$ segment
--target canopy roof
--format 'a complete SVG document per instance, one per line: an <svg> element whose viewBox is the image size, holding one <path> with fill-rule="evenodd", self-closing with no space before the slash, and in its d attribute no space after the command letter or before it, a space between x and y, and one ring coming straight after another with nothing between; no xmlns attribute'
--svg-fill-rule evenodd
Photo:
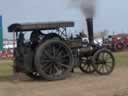
<svg viewBox="0 0 128 96"><path fill-rule="evenodd" d="M65 21L63 22L52 22L38 23L31 23L21 24L17 23L11 24L8 28L8 32L14 32L25 31L40 30L49 30L62 28L69 27L73 27L74 26L74 22L69 21Z"/></svg>

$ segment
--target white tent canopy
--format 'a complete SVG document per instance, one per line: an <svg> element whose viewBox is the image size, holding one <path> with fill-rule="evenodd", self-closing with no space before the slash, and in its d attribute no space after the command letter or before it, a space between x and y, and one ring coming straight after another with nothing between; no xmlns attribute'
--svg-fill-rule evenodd
<svg viewBox="0 0 128 96"><path fill-rule="evenodd" d="M6 45L4 45L3 48L6 49L12 49L16 47L16 45L10 44Z"/></svg>

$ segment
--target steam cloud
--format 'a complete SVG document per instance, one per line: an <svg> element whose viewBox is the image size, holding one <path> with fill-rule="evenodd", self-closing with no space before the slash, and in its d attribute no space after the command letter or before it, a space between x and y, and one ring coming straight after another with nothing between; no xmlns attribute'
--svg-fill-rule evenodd
<svg viewBox="0 0 128 96"><path fill-rule="evenodd" d="M80 7L82 11L86 17L87 18L92 18L95 14L96 0L81 0Z"/></svg>
<svg viewBox="0 0 128 96"><path fill-rule="evenodd" d="M77 5L77 8L78 6L86 18L90 18L94 17L95 13L96 9L95 11L96 7L96 0L71 0L72 4Z"/></svg>

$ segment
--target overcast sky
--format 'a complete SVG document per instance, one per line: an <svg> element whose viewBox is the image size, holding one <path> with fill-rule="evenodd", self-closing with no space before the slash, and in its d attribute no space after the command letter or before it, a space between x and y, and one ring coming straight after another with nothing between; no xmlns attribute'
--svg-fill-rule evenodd
<svg viewBox="0 0 128 96"><path fill-rule="evenodd" d="M38 22L57 21L74 21L76 25L75 26L74 30L77 32L83 29L86 29L84 19L79 9L75 8L72 8L71 3L70 5L69 0L0 0L0 13L3 17L3 24L4 38L11 38L12 33L11 35L7 32L7 28L10 24L18 22L18 23L27 22ZM127 3L128 5L128 0L97 0L97 8L95 20L95 25L94 23L95 28L95 32L101 31L105 29L106 29L112 32L112 31L119 32L127 32L128 34L128 8Z"/></svg>

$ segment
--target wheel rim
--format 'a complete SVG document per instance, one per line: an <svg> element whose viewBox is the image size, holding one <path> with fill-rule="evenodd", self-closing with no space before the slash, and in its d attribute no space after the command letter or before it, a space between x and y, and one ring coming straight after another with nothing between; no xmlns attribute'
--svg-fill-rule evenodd
<svg viewBox="0 0 128 96"><path fill-rule="evenodd" d="M68 48L67 48L62 44L58 42L53 42L51 43L50 43L46 45L45 46L42 50L42 52L40 56L40 61L39 59L40 67L41 67L40 70L41 74L47 78L53 79L54 78L55 80L63 77L66 73L70 71L72 67L71 65L71 61L72 59L71 54Z"/></svg>
<svg viewBox="0 0 128 96"><path fill-rule="evenodd" d="M113 56L113 55L106 51L102 51L98 53L95 55L95 61L94 59L95 63L94 63L96 67L96 70L99 74L104 75L110 74L113 70L115 63Z"/></svg>

